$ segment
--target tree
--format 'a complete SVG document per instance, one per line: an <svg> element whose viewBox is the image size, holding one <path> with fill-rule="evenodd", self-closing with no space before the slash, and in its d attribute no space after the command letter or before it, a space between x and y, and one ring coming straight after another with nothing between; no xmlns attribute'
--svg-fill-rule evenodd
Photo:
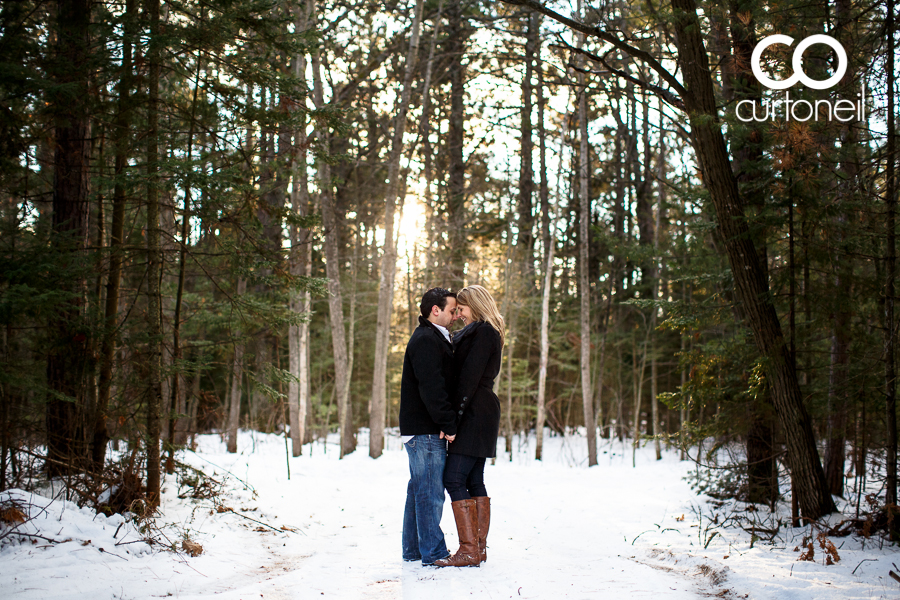
<svg viewBox="0 0 900 600"><path fill-rule="evenodd" d="M77 269L81 261L85 261L89 238L90 143L91 131L89 108L91 3L84 0L61 0L57 3L55 54L51 69L55 84L50 99L54 130L53 228L55 248L60 260ZM83 274L67 282L68 303L54 319L55 338L49 350L47 366L47 383L53 394L47 402L47 473L52 476L76 472L84 468L88 452L84 441L88 398L87 379L91 369L88 336L85 319L86 283Z"/></svg>

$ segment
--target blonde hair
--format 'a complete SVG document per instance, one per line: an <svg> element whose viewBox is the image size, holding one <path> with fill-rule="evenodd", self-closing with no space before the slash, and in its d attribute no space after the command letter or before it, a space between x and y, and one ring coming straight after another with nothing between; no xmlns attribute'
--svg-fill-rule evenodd
<svg viewBox="0 0 900 600"><path fill-rule="evenodd" d="M491 294L483 287L479 285L470 285L462 289L457 292L457 304L467 306L471 309L473 318L478 321L484 321L488 323L497 331L500 336L502 346L505 338L504 331L504 321Z"/></svg>

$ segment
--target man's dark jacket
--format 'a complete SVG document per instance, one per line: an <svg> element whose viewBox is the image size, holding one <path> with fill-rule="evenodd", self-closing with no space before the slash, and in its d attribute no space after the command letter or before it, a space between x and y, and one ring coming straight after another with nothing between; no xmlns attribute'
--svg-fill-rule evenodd
<svg viewBox="0 0 900 600"><path fill-rule="evenodd" d="M453 368L453 352L451 344L431 322L420 316L418 326L409 340L404 357L400 394L401 399L399 417L401 435L439 434L442 430L448 436L456 435L457 416L450 404L454 387Z"/></svg>
<svg viewBox="0 0 900 600"><path fill-rule="evenodd" d="M502 354L502 342L499 334L490 323L476 320L453 336L455 393L453 403L459 422L456 440L448 446L449 453L488 458L495 457L501 412L499 400L493 390L494 381L500 370Z"/></svg>

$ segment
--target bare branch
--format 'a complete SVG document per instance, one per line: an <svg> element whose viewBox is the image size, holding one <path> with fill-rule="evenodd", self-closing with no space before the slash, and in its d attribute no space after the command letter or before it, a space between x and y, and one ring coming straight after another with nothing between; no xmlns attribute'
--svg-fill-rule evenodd
<svg viewBox="0 0 900 600"><path fill-rule="evenodd" d="M563 47L571 51L582 55L602 65L610 72L636 85L641 88L655 93L672 106L682 111L686 110L684 104L680 98L668 90L645 81L641 81L625 71L617 68L609 64L605 58L596 55L586 50L579 48L573 46L564 40L562 40L562 46L554 46L559 47Z"/></svg>
<svg viewBox="0 0 900 600"><path fill-rule="evenodd" d="M689 93L674 76L662 66L660 62L649 53L633 46L621 40L611 33L598 27L590 26L562 15L546 7L542 3L535 0L501 0L505 3L513 5L528 7L578 32L597 38L610 44L629 55L644 62L653 70L684 99Z"/></svg>

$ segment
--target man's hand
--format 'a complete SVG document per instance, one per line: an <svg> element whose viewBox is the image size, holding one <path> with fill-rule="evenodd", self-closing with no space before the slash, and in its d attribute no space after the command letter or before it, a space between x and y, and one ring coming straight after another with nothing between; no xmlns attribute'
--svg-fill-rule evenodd
<svg viewBox="0 0 900 600"><path fill-rule="evenodd" d="M440 439L446 439L451 443L455 440L456 436L455 434L451 436L447 435L442 431L440 433Z"/></svg>

